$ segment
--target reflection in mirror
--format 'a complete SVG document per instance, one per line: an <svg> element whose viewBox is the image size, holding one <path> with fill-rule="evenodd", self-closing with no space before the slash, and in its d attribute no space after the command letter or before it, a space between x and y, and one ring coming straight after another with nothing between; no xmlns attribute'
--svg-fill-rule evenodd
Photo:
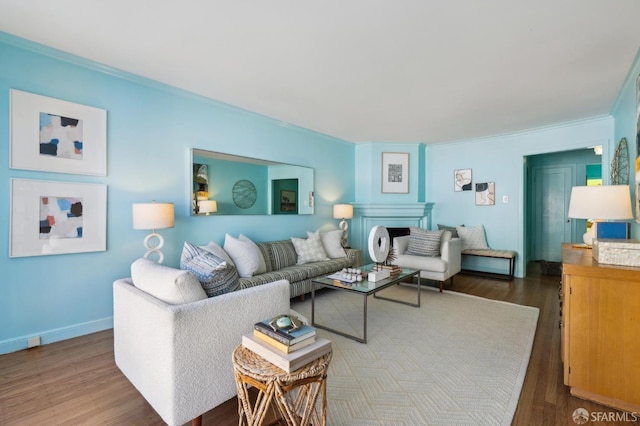
<svg viewBox="0 0 640 426"><path fill-rule="evenodd" d="M283 214L313 214L313 198L314 184L312 168L292 165L221 153L197 149L192 149L192 214L197 215L204 214L200 205L203 200L214 200L217 204L217 212L212 215L260 215Z"/></svg>

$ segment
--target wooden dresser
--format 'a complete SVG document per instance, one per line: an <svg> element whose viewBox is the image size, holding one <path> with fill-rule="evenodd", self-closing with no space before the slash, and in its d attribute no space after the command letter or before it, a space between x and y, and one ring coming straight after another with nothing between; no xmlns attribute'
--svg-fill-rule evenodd
<svg viewBox="0 0 640 426"><path fill-rule="evenodd" d="M560 290L561 308L561 354L564 367L564 384L571 387L572 395L631 412L640 412L640 268L600 264L592 258L591 249L573 248L571 244L562 244L562 281Z"/></svg>

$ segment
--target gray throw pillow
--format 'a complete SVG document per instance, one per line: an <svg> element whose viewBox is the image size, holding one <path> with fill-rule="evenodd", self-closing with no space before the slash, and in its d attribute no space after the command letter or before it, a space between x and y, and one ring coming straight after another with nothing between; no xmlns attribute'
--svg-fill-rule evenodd
<svg viewBox="0 0 640 426"><path fill-rule="evenodd" d="M440 248L442 236L445 231L443 230L432 231L410 226L410 235L408 247L406 253L412 255L416 255L434 257L440 256Z"/></svg>
<svg viewBox="0 0 640 426"><path fill-rule="evenodd" d="M438 230L449 231L451 232L451 238L459 238L458 232L456 227L445 225L439 224L437 225L438 229ZM463 226L465 225L461 225L459 226Z"/></svg>

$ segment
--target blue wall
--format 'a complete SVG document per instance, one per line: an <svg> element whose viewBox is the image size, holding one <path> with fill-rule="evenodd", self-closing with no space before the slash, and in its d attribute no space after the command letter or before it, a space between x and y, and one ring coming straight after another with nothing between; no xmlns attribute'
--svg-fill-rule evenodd
<svg viewBox="0 0 640 426"><path fill-rule="evenodd" d="M217 215L233 214L238 215L268 214L269 210L268 196L269 190L268 173L267 166L251 164L237 162L237 163L201 157L194 157L194 162L208 165L209 188L209 199L216 200L218 210ZM243 209L236 206L233 200L232 191L234 184L242 179L246 179L253 183L256 188L257 196L256 200L253 206Z"/></svg>
<svg viewBox="0 0 640 426"><path fill-rule="evenodd" d="M604 167L613 133L613 119L608 116L513 134L444 144L427 146L426 176L427 199L435 203L432 223L456 226L462 224L470 226L481 224L485 226L489 246L498 249L509 249L518 251L516 276L523 276L526 256L525 247L525 172L524 158L530 155L571 150L603 144L603 175L607 175L609 170ZM472 183L495 182L496 202L495 206L475 206L475 191L454 192L454 171L458 169L472 169ZM503 195L510 199L506 204L502 202Z"/></svg>
<svg viewBox="0 0 640 426"><path fill-rule="evenodd" d="M637 145L636 133L640 123L638 119L636 103L637 102L636 83L637 79L640 74L640 49L637 54L634 62L623 85L620 90L618 97L613 107L612 114L615 119L615 136L614 141L616 145L621 138L626 138L629 150L630 172L630 179L629 181L634 201L639 196L640 174L634 176L636 172L634 168L636 157L640 153L640 149ZM637 223L633 224L631 228L631 239L640 239L640 211L635 202L632 205Z"/></svg>
<svg viewBox="0 0 640 426"><path fill-rule="evenodd" d="M635 80L640 68L636 60L611 115L513 134L426 147L419 143L396 144L380 142L355 145L236 108L0 33L0 129L9 129L9 89L16 89L108 110L108 176L100 177L8 169L9 131L0 132L0 208L0 277L0 354L25 348L28 336L41 336L44 344L112 327L112 281L129 275L129 264L144 253L142 241L147 232L132 230L131 204L153 200L176 203L176 227L160 231L167 241L164 251L167 265L177 266L184 240L203 245L212 240L222 244L225 232L235 235L241 232L259 242L305 235L305 230L336 229L337 221L332 218L332 205L337 202L384 203L435 202L433 224L485 224L491 246L518 250L519 258L516 274L522 277L524 261L524 156L603 145L603 177L608 177L611 153L620 137L627 136L632 154L635 150ZM107 252L20 258L8 258L10 202L9 178L20 178L108 184ZM299 216L191 216L191 147L313 167L315 176L315 214ZM410 152L410 194L380 194L380 157L382 152ZM471 167L474 182L496 182L496 206L475 207L473 192L453 192L453 170ZM634 225L631 233L638 239L640 226ZM509 196L508 204L501 203L503 194Z"/></svg>
<svg viewBox="0 0 640 426"><path fill-rule="evenodd" d="M42 342L47 343L112 327L112 282L117 278L129 276L129 264L144 253L142 242L147 232L132 230L131 205L136 202L162 201L175 203L176 219L175 227L161 231L166 240L164 252L167 265L177 266L183 242L188 240L200 245L212 240L222 244L225 232L235 235L241 232L259 241L302 236L315 229L336 229L338 223L331 216L334 202L346 202L354 200L354 146L344 141L306 130L77 58L0 32L0 130L0 183L1 216L0 231L0 354L25 348L29 336L42 336ZM9 169L9 92L10 88L106 109L108 118L108 173L106 177L48 173ZM8 258L10 202L9 178L21 178L76 182L105 183L108 187L107 252L16 258ZM312 167L315 171L315 214L300 216L190 216L191 188L190 151L193 147Z"/></svg>
<svg viewBox="0 0 640 426"><path fill-rule="evenodd" d="M357 160L355 165L356 173L356 202L377 203L408 203L425 202L425 180L425 164L426 146L420 143L401 143L370 142L356 145L356 156ZM409 153L409 194L381 193L382 177L382 154L385 152L397 153L395 152Z"/></svg>

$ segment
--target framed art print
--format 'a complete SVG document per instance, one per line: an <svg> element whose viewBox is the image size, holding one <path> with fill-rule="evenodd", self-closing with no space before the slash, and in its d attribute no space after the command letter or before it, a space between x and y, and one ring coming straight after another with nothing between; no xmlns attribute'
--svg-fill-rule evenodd
<svg viewBox="0 0 640 426"><path fill-rule="evenodd" d="M454 192L467 191L472 191L472 169L461 169L454 171Z"/></svg>
<svg viewBox="0 0 640 426"><path fill-rule="evenodd" d="M488 182L484 183L477 183L476 185L475 204L479 206L484 206L495 205L495 182Z"/></svg>
<svg viewBox="0 0 640 426"><path fill-rule="evenodd" d="M10 94L10 168L64 173L106 176L106 110L60 100L11 89Z"/></svg>
<svg viewBox="0 0 640 426"><path fill-rule="evenodd" d="M386 153L382 153L382 168L381 172L382 180L382 185L381 189L382 193L409 193L409 153L396 153L388 152Z"/></svg>
<svg viewBox="0 0 640 426"><path fill-rule="evenodd" d="M296 192L288 190L280 190L280 210L283 212L294 212L297 210L296 199Z"/></svg>
<svg viewBox="0 0 640 426"><path fill-rule="evenodd" d="M106 251L106 239L107 187L103 184L89 184L19 179L11 179L10 246L9 257L21 257L102 251Z"/></svg>

